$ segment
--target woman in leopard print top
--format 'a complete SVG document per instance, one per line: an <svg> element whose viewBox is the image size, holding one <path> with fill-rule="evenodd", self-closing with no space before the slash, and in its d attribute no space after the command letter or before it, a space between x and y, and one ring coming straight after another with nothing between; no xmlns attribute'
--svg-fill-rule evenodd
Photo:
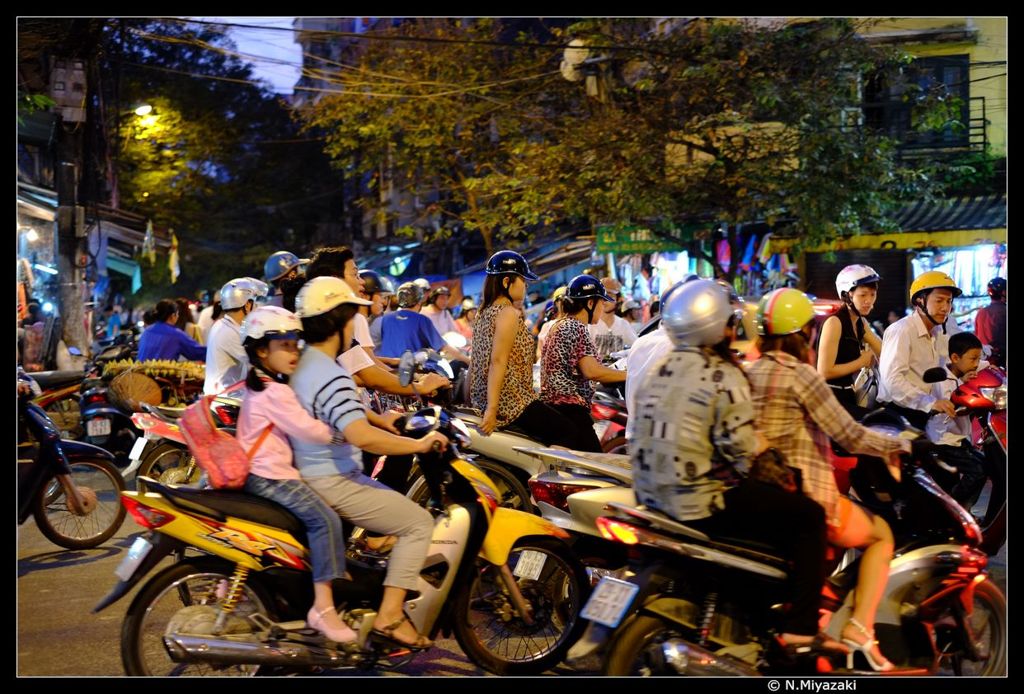
<svg viewBox="0 0 1024 694"><path fill-rule="evenodd" d="M487 436L498 427L514 425L545 445L560 445L579 450L581 442L574 426L559 413L539 400L532 387L534 343L520 311L512 304L524 298L527 279L536 279L522 256L511 251L499 251L488 262L482 307L473 326L474 342L470 370L470 390L472 405L484 412L479 430Z"/></svg>

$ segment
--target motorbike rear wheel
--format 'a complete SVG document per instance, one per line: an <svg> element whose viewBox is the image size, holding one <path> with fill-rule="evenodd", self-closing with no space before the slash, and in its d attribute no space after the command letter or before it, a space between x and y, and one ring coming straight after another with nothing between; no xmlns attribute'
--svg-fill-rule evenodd
<svg viewBox="0 0 1024 694"><path fill-rule="evenodd" d="M71 478L74 484L86 498L88 505L84 515L76 514L69 504L63 487L55 474L42 484L33 503L33 515L39 529L46 538L59 546L69 549L85 549L97 547L113 536L124 521L126 510L122 504L120 494L125 488L124 480L115 466L103 459L77 461L71 464Z"/></svg>
<svg viewBox="0 0 1024 694"><path fill-rule="evenodd" d="M220 581L230 579L234 569L231 563L214 557L185 560L168 567L150 579L141 589L128 608L121 630L121 647L122 663L126 674L130 676L254 676L261 667L255 664L218 667L206 663L190 664L173 662L163 644L163 637L172 619L185 607L202 606L217 607L216 589ZM236 608L235 614L241 617L259 612L270 618L267 606L273 603L251 580L244 585L244 596Z"/></svg>
<svg viewBox="0 0 1024 694"><path fill-rule="evenodd" d="M607 649L604 659L602 671L603 675L624 676L653 676L678 674L668 667L660 656L658 645L669 638L686 636L681 627L661 617L646 615L637 615L619 627Z"/></svg>
<svg viewBox="0 0 1024 694"><path fill-rule="evenodd" d="M515 577L519 588L532 610L534 624L527 624L517 613L497 567L481 559L477 559L477 569L472 580L461 588L455 598L453 630L457 641L470 660L489 672L500 675L535 675L552 668L563 660L568 650L579 638L587 623L579 616L590 589L585 569L561 541L545 537L532 537L518 540L509 555L508 566L514 573L520 561L542 561L537 578Z"/></svg>

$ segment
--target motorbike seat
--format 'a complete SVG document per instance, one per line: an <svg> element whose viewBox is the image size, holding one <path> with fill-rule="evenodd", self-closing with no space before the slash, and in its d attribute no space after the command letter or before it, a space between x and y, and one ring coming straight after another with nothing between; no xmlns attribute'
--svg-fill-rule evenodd
<svg viewBox="0 0 1024 694"><path fill-rule="evenodd" d="M145 484L148 491L153 491L164 496L177 506L223 520L228 516L258 523L287 531L304 543L306 530L304 525L298 518L281 506L266 499L240 491L226 490L205 490L186 487L170 486L147 480Z"/></svg>
<svg viewBox="0 0 1024 694"><path fill-rule="evenodd" d="M65 370L63 371L46 371L29 373L29 376L35 380L43 390L54 389L82 382L85 374L81 371L71 370Z"/></svg>

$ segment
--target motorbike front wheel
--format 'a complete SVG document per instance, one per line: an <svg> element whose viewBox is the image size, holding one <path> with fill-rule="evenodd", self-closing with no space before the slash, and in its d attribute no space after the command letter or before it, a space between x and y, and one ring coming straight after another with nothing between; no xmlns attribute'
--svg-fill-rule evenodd
<svg viewBox="0 0 1024 694"><path fill-rule="evenodd" d="M564 543L553 538L533 537L519 540L510 552L508 565L525 600L531 609L532 623L527 623L517 611L498 567L478 558L473 580L455 596L454 631L456 639L467 656L481 668L498 675L532 675L539 674L557 665L585 628L585 622L579 614L590 591L586 571Z"/></svg>
<svg viewBox="0 0 1024 694"><path fill-rule="evenodd" d="M501 496L499 500L499 506L534 514L536 510L531 501L530 493L514 472L502 465L480 458L471 461L473 465L485 473L490 480L494 482ZM430 490L423 475L418 470L413 473L414 477L409 489L407 496L420 506L425 506L430 496Z"/></svg>
<svg viewBox="0 0 1024 694"><path fill-rule="evenodd" d="M138 593L128 609L121 629L121 644L122 664L128 676L254 676L259 668L256 664L222 666L202 663L186 664L172 661L162 641L167 630L183 623L183 617L188 617L188 632L200 634L204 623L212 624L216 617L218 598L216 594L218 583L231 579L233 565L223 560L211 557L184 561L168 567L149 580ZM258 612L269 617L267 606L271 601L249 581L244 587L244 596L235 609L240 624L246 622L245 617ZM183 612L184 608L199 608L188 613Z"/></svg>
<svg viewBox="0 0 1024 694"><path fill-rule="evenodd" d="M951 613L935 624L936 644L943 655L937 675L1000 676L1006 672L1006 638L1007 632L1006 601L1001 591L988 579L976 585L971 613L958 616ZM960 623L961 618L969 628L981 660L970 660L964 640L967 636L967 630Z"/></svg>
<svg viewBox="0 0 1024 694"><path fill-rule="evenodd" d="M33 503L33 515L39 529L46 538L59 546L69 549L86 549L96 547L112 537L124 521L126 511L121 502L120 494L125 488L124 480L115 466L103 459L77 461L71 464L71 479L86 503L85 509L76 513L69 503L63 486L54 474L42 484Z"/></svg>
<svg viewBox="0 0 1024 694"><path fill-rule="evenodd" d="M196 483L200 478L202 471L195 462L194 458L185 445L173 442L163 441L146 453L137 471L136 478L147 477L154 479L163 484L183 485ZM139 491L143 491L144 483L136 482Z"/></svg>

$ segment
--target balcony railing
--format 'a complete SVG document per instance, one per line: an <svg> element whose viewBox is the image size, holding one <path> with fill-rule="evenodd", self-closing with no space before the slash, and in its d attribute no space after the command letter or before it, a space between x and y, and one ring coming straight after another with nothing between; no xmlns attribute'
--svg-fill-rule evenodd
<svg viewBox="0 0 1024 694"><path fill-rule="evenodd" d="M961 115L962 127L950 125L940 131L917 131L913 124L913 104L898 101L867 103L863 104L864 125L898 141L901 156L908 158L928 156L950 156L966 152L985 151L988 144L985 97L972 97L967 100Z"/></svg>

